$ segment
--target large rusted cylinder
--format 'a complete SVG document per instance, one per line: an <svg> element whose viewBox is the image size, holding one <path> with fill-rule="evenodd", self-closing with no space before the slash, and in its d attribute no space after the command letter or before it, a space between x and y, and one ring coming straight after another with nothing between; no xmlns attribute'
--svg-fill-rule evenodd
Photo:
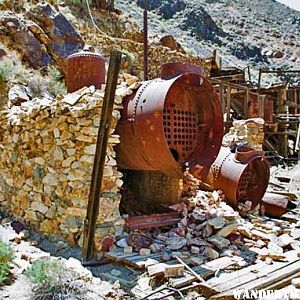
<svg viewBox="0 0 300 300"><path fill-rule="evenodd" d="M239 208L249 200L251 203L251 209L255 208L261 201L266 191L269 179L269 166L267 161L264 157L263 152L254 150L248 147L243 146L236 149L235 153L232 153L229 148L222 147L217 158L211 167L206 182L216 189L221 189L224 193L229 204L235 208Z"/></svg>
<svg viewBox="0 0 300 300"><path fill-rule="evenodd" d="M162 79L170 79L178 76L184 73L195 73L204 76L205 74L204 68L202 67L186 63L178 62L169 62L171 63L166 63L162 65L162 73L161 75Z"/></svg>
<svg viewBox="0 0 300 300"><path fill-rule="evenodd" d="M89 86L94 85L97 89L101 89L101 85L105 83L105 59L100 55L95 53L87 52L82 51L82 52L75 53L69 56L66 60L67 74L66 78L67 90L69 93L77 90L85 86Z"/></svg>
<svg viewBox="0 0 300 300"><path fill-rule="evenodd" d="M211 84L204 78L194 73L186 73L170 80L157 79L152 81L144 82L140 88L132 95L124 99L123 104L124 108L117 126L117 132L120 136L121 142L116 148L118 165L122 168L127 169L150 171L160 171L170 177L182 177L182 166L189 165L191 169L198 164L204 166L202 172L207 174L210 166L215 159L219 151L223 134L223 122L220 104Z"/></svg>

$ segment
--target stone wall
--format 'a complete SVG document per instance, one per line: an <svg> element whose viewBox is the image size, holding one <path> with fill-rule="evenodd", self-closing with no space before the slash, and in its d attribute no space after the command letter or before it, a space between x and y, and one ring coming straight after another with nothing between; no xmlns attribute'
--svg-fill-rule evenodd
<svg viewBox="0 0 300 300"><path fill-rule="evenodd" d="M75 93L53 100L45 98L36 98L31 101L25 102L20 106L14 106L9 110L0 112L0 204L1 210L24 221L32 228L48 235L53 234L67 240L72 244L82 244L82 236L83 222L86 212L96 143L104 92L91 87L81 89ZM120 115L122 96L132 92L124 83L118 87L113 114L112 128L110 137L104 174L104 181L100 204L96 242L97 250L101 250L103 237L121 232L123 223L119 213L120 192L122 174L118 172L113 148L119 141L119 137L113 133Z"/></svg>
<svg viewBox="0 0 300 300"><path fill-rule="evenodd" d="M102 36L98 34L91 34L87 29L87 32L82 32L82 34L86 40L90 43L104 55L109 56L112 49L122 50L126 53L129 59L124 63L124 67L129 72L137 76L141 79L143 79L143 43L137 42L133 39L131 40L127 39L115 38L107 36ZM164 46L154 45L149 45L149 78L151 79L160 78L161 74L161 65L168 62L184 62L194 64L194 65L204 67L207 75L210 68L210 65L202 58L182 53Z"/></svg>
<svg viewBox="0 0 300 300"><path fill-rule="evenodd" d="M223 146L227 147L232 145L236 143L246 143L255 150L262 151L262 147L264 138L264 120L260 118L251 118L253 119L241 120L237 120L233 122L233 126L231 127L229 132L224 136L223 141Z"/></svg>

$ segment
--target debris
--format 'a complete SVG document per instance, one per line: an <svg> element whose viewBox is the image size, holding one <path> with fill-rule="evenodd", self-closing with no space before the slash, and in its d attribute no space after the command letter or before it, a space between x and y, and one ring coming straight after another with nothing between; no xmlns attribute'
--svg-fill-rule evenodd
<svg viewBox="0 0 300 300"><path fill-rule="evenodd" d="M208 242L209 242L215 245L218 249L222 249L226 248L230 245L230 241L227 239L222 237L222 236L215 235L213 236L209 238L208 237Z"/></svg>
<svg viewBox="0 0 300 300"><path fill-rule="evenodd" d="M174 265L166 265L164 272L164 276L167 278L176 277L182 276L185 268L182 264L176 264Z"/></svg>
<svg viewBox="0 0 300 300"><path fill-rule="evenodd" d="M126 254L131 253L133 252L133 248L131 246L128 246L124 247L124 253L128 253Z"/></svg>
<svg viewBox="0 0 300 300"><path fill-rule="evenodd" d="M147 235L138 233L130 233L127 238L127 243L135 249L139 250L143 248L149 248L152 243L153 243L153 239Z"/></svg>
<svg viewBox="0 0 300 300"><path fill-rule="evenodd" d="M293 279L292 279L291 283L295 288L299 289L300 287L300 278L295 278Z"/></svg>
<svg viewBox="0 0 300 300"><path fill-rule="evenodd" d="M216 218L215 218L208 220L208 224L212 226L215 229L220 229L224 227L226 223L223 218L218 217Z"/></svg>
<svg viewBox="0 0 300 300"><path fill-rule="evenodd" d="M142 248L141 248L139 252L140 255L143 256L149 256L151 254L151 250L150 249Z"/></svg>

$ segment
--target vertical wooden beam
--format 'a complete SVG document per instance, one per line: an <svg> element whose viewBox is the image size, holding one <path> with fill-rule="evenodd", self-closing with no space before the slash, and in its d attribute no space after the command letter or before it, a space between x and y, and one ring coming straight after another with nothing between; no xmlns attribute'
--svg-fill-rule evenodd
<svg viewBox="0 0 300 300"><path fill-rule="evenodd" d="M245 93L244 109L244 118L247 119L248 119L248 112L249 96L249 88L246 88Z"/></svg>
<svg viewBox="0 0 300 300"><path fill-rule="evenodd" d="M111 54L106 86L101 115L100 124L98 132L95 157L93 167L91 183L88 201L88 205L86 218L84 222L84 242L82 252L82 256L85 261L89 260L93 257L94 243L94 239L96 228L96 223L99 212L99 206L103 176L109 133L111 124L114 101L121 61L122 54L119 51L113 50Z"/></svg>
<svg viewBox="0 0 300 300"><path fill-rule="evenodd" d="M259 94L258 95L258 117L263 118L264 118L264 96L263 96Z"/></svg>
<svg viewBox="0 0 300 300"><path fill-rule="evenodd" d="M260 90L261 86L261 81L262 71L263 70L259 69L258 85L258 92Z"/></svg>
<svg viewBox="0 0 300 300"><path fill-rule="evenodd" d="M230 122L231 119L230 118L231 101L231 86L229 85L227 85L226 103L226 122Z"/></svg>
<svg viewBox="0 0 300 300"><path fill-rule="evenodd" d="M222 83L220 83L219 86L219 91L221 106L223 115L225 111L225 105L226 107L224 99L224 88Z"/></svg>

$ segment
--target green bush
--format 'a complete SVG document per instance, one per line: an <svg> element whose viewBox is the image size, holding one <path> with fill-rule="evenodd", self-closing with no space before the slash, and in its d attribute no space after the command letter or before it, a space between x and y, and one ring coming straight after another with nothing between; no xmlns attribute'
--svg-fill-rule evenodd
<svg viewBox="0 0 300 300"><path fill-rule="evenodd" d="M3 60L4 61L0 61L0 84L1 84L5 83L8 79L9 73L11 71L11 67L7 62Z"/></svg>
<svg viewBox="0 0 300 300"><path fill-rule="evenodd" d="M10 273L9 264L12 260L13 256L13 252L10 246L7 245L0 241L0 286L9 283L10 279Z"/></svg>
<svg viewBox="0 0 300 300"><path fill-rule="evenodd" d="M34 284L32 300L83 300L88 299L86 295L88 290L85 284L82 280L76 278L75 275L60 262L56 260L42 259L34 262L32 265L25 273Z"/></svg>
<svg viewBox="0 0 300 300"><path fill-rule="evenodd" d="M61 265L58 261L54 260L51 260L42 259L35 261L32 265L25 273L30 279L34 284L38 284L42 285L51 282L52 278L52 276L56 273L63 271L64 270L61 270L62 266Z"/></svg>
<svg viewBox="0 0 300 300"><path fill-rule="evenodd" d="M86 4L86 0L69 0L70 3L76 6L82 7L86 7L87 6ZM88 4L90 5L92 4L92 0L88 0Z"/></svg>

